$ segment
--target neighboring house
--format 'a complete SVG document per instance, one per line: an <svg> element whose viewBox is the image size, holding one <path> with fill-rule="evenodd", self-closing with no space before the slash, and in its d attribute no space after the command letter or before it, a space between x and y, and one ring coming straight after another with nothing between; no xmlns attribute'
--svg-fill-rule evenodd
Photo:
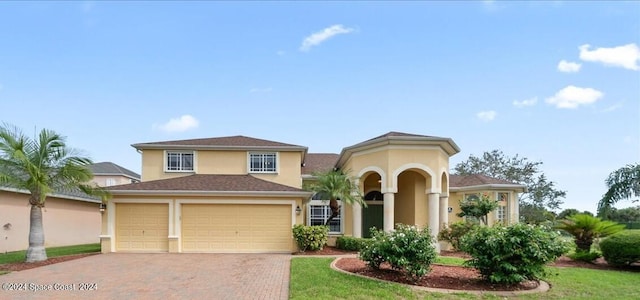
<svg viewBox="0 0 640 300"><path fill-rule="evenodd" d="M297 250L290 231L294 224L323 225L330 213L326 199L315 199L311 193L302 189L304 182L314 181L314 172L338 168L350 171L369 205L365 208L357 205L342 207L340 216L329 225L332 240L341 235L360 237L367 236L370 226L390 231L396 222L430 227L434 236L447 223L458 220L459 202L464 198L486 193L501 200L501 207L489 217L490 222L514 223L518 220L518 193L525 192L525 187L479 175L460 177L449 175L449 158L459 152L458 146L449 138L391 132L343 149L342 154L316 154L307 152L307 147L240 136L143 143L131 145L142 153L142 182L138 183L109 187L113 196L103 217L102 252L278 252L289 253Z"/></svg>
<svg viewBox="0 0 640 300"><path fill-rule="evenodd" d="M98 162L100 163L95 163L89 166L94 176L93 182L94 182L99 186L107 187L109 186L127 184L140 182L142 176L130 170L111 162Z"/></svg>
<svg viewBox="0 0 640 300"><path fill-rule="evenodd" d="M100 239L102 217L100 211L101 199L89 196L81 192L59 192L48 196L43 211L43 225L45 236L45 246L50 247L94 243L98 243ZM27 249L30 223L30 206L28 202L29 192L0 186L0 253ZM108 162L103 162L89 166L95 175L94 182L101 186L140 182L140 175L118 165Z"/></svg>
<svg viewBox="0 0 640 300"><path fill-rule="evenodd" d="M94 243L99 243L100 224L101 216L99 209L102 200L90 197L80 192L76 193L58 193L48 196L43 211L43 224L45 239L45 247L50 247ZM29 245L28 240L30 224L30 206L28 200L30 195L28 192L4 187L0 187L0 253L27 249Z"/></svg>

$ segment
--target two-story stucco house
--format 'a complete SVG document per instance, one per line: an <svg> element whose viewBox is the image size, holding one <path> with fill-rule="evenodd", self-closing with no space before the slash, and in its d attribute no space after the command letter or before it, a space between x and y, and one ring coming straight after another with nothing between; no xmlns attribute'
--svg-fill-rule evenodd
<svg viewBox="0 0 640 300"><path fill-rule="evenodd" d="M307 147L240 136L143 143L133 145L142 155L142 182L110 187L113 196L103 217L101 241L103 252L133 251L150 252L276 252L289 253L297 250L290 231L294 224L316 225L325 223L330 213L327 202L302 189L304 182L314 180L313 172L337 168L349 170L365 198L368 207L358 205L342 207L340 216L330 224L330 236L343 236L368 237L370 226L390 230L396 222L430 227L434 236L446 223L458 220L459 204L462 199L488 193L500 201L501 207L490 215L490 221L512 223L518 220L517 194L524 191L524 186L478 175L463 177L449 175L449 158L459 152L458 146L449 138L391 132L345 148L340 154L308 153Z"/></svg>

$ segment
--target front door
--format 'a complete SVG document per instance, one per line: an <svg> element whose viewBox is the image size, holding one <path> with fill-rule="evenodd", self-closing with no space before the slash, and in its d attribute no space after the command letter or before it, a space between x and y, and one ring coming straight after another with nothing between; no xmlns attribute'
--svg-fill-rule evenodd
<svg viewBox="0 0 640 300"><path fill-rule="evenodd" d="M383 207L382 203L370 204L368 202L368 206L365 208L363 208L362 220L363 222L362 227L363 231L362 236L365 238L370 238L371 236L370 232L370 228L374 227L379 230L383 230Z"/></svg>

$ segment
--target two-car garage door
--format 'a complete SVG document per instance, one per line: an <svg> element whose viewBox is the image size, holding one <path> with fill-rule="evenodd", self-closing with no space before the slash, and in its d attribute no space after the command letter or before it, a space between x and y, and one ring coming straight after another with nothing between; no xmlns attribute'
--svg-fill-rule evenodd
<svg viewBox="0 0 640 300"><path fill-rule="evenodd" d="M181 235L182 251L187 252L290 252L292 247L291 230L292 206L276 204L181 204ZM116 203L116 251L168 252L169 204L133 203Z"/></svg>
<svg viewBox="0 0 640 300"><path fill-rule="evenodd" d="M182 204L182 251L187 252L286 252L291 251L291 217L291 205L224 204Z"/></svg>

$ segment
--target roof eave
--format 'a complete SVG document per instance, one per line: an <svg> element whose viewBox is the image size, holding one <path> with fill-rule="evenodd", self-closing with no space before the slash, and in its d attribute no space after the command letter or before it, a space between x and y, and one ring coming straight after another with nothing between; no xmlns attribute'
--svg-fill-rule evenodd
<svg viewBox="0 0 640 300"><path fill-rule="evenodd" d="M449 189L452 192L460 192L476 190L485 190L489 189L490 190L515 190L523 193L527 192L527 187L523 185L517 184L484 184L480 185L476 185L460 187L454 187L450 186Z"/></svg>
<svg viewBox="0 0 640 300"><path fill-rule="evenodd" d="M95 203L102 203L102 200L98 199L79 197L77 196L67 195L56 193L50 193L52 194L47 194L47 197L53 197L63 199L73 200L80 201ZM5 191L18 193L30 195L30 191L18 189L6 187L0 187L0 190Z"/></svg>
<svg viewBox="0 0 640 300"><path fill-rule="evenodd" d="M110 190L111 195L171 195L194 196L254 196L277 197L311 197L313 193L305 191L201 191L197 190L193 191L189 190Z"/></svg>
<svg viewBox="0 0 640 300"><path fill-rule="evenodd" d="M308 149L307 147L297 146L235 146L213 145L176 145L154 144L132 144L131 146L139 150L151 149L164 150L233 150L244 151L248 150L253 151L258 150L277 151L302 152L306 153Z"/></svg>

